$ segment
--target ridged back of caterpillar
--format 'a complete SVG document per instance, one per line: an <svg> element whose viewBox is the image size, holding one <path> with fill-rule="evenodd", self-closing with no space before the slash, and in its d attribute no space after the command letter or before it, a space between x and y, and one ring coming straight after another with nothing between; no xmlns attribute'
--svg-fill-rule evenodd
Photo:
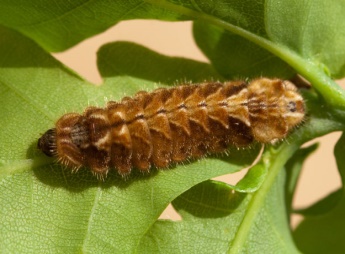
<svg viewBox="0 0 345 254"><path fill-rule="evenodd" d="M101 178L105 177L110 168L115 168L119 174L124 176L130 173L133 167L143 171L148 171L151 166L162 168L168 167L171 163L184 161L189 158L196 158L211 153L221 152L231 145L239 147L247 146L255 140L265 143L284 138L291 129L302 121L304 116L304 105L303 100L292 83L276 79L261 78L253 81L249 84L239 81L221 83L217 82L205 83L197 85L183 85L168 89L158 89L150 93L140 92L133 97L123 98L121 102L109 102L105 108L88 107L82 116L74 113L65 115L56 123L56 136L57 156L63 164L77 169L82 166L88 166L94 174Z"/></svg>

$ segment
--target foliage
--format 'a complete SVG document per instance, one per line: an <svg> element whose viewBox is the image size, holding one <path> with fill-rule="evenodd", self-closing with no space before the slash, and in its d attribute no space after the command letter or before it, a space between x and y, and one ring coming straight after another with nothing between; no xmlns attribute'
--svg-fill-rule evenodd
<svg viewBox="0 0 345 254"><path fill-rule="evenodd" d="M345 229L343 188L312 207L300 212L307 217L295 232L291 232L288 217L292 213L291 200L303 161L315 147L300 149L303 143L321 135L345 129L345 93L332 79L345 77L345 2L341 0L329 1L263 1L238 0L194 1L181 0L59 1L46 3L42 0L16 1L0 0L0 117L1 121L0 142L0 253L84 252L89 253L150 253L154 252L177 253L293 253L301 251L307 253L344 252L345 248L341 238ZM172 85L175 80L187 79L196 82L208 79L231 79L239 76L254 77L260 75L289 78L298 72L312 83L313 88L302 92L307 102L308 116L304 124L290 135L286 142L266 147L260 160L236 187L207 179L235 172L251 164L261 147L255 146L247 150L231 150L227 155L195 161L166 171L154 171L149 175L135 175L126 182L113 174L104 182L97 182L86 170L72 175L36 150L38 136L52 126L58 117L67 111L82 111L86 101L92 105L103 105L105 96L119 99L125 93L129 95L139 90L153 90L157 82L164 86ZM99 33L120 21L131 19L155 19L171 21L194 20L194 37L198 45L210 60L211 64L164 56L132 43L118 42L105 45L98 51L98 67L104 80L103 86L94 87L51 57L49 52L64 50L95 34ZM171 201L184 220L178 222L157 220L160 214ZM343 155L345 140L343 136L335 148L335 156L342 177L344 169Z"/></svg>

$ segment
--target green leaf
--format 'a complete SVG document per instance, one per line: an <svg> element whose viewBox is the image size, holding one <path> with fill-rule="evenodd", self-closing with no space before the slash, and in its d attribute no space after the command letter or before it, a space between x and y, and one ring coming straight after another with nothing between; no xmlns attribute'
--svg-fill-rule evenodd
<svg viewBox="0 0 345 254"><path fill-rule="evenodd" d="M106 77L103 86L95 87L85 82L69 71L33 43L14 32L1 28L0 54L2 60L0 64L1 117L3 126L0 137L0 252L75 252L130 253L135 251L140 240L170 202L182 193L198 183L223 174L235 172L251 164L260 150L254 148L249 150L229 149L230 156L219 156L175 166L171 170L154 171L147 175L134 174L131 178L125 181L112 173L104 183L96 180L86 168L75 174L55 164L36 149L37 140L44 131L54 125L54 121L64 113L70 111L81 112L86 105L104 105L104 96L120 99L124 94L131 95L140 89L151 90L155 88L154 82L176 80L183 76L187 79L203 80L214 73L209 65L179 58L169 58L132 44L118 43L108 45L101 49L99 55L100 72ZM131 65L127 58L132 53L132 61L136 63ZM157 73L157 66L165 65L166 69L161 68ZM152 63L151 69L147 64L147 60Z"/></svg>
<svg viewBox="0 0 345 254"><path fill-rule="evenodd" d="M344 195L344 185L343 187L331 193L327 196L311 206L304 209L300 209L294 212L301 214L305 216L316 216L325 214L335 208L339 203L342 199ZM344 150L345 150L344 145L344 138L341 138L337 143L334 150L334 153L337 160L338 167L343 184L344 183L345 173L345 166L342 158ZM295 168L293 170L294 174L297 175L297 171L299 171L298 166L300 164L298 159L297 159ZM313 151L313 147L311 146L305 149L302 153L308 152L308 149L311 153ZM293 175L291 178L292 179L296 178ZM290 186L294 188L290 181Z"/></svg>
<svg viewBox="0 0 345 254"><path fill-rule="evenodd" d="M210 2L206 1L145 0L105 2L99 1L65 1L48 5L38 0L14 2L3 0L0 11L0 24L13 28L32 38L45 48L52 51L63 50L81 41L90 36L103 31L120 20L137 19L157 19L174 21L183 20L199 20L239 36L263 48L284 61L312 83L315 88L322 94L330 105L341 109L345 108L344 99L345 93L330 77L345 77L345 22L343 22L343 15L345 8L345 2L341 0L335 0L330 3L326 3L322 0L308 1L296 1L292 0L280 1L247 1L237 0L233 1L219 0ZM254 54L258 54L266 57L270 55L247 43L246 47ZM234 75L233 71L226 71L227 75ZM229 52L229 49L224 48L224 53ZM282 63L278 61L279 65L286 69ZM271 65L277 60L267 62ZM248 73L252 75L259 70ZM270 75L275 73L270 71Z"/></svg>
<svg viewBox="0 0 345 254"><path fill-rule="evenodd" d="M62 51L74 45L87 38L104 31L121 20L140 19L183 20L181 14L162 8L159 5L139 0L129 1L124 0L116 1L90 1L84 0L68 1L64 0L56 2L47 2L39 0L22 0L14 2L6 0L0 0L0 24L14 29L33 39L45 49L53 52Z"/></svg>
<svg viewBox="0 0 345 254"><path fill-rule="evenodd" d="M269 167L267 175L260 188L254 193L243 194L238 192L234 192L230 186L221 183L207 182L198 185L174 200L173 204L182 217L182 221L175 222L158 220L151 228L141 242L139 251L171 253L250 253L254 252L263 253L299 253L291 238L288 222L288 215L285 200L285 186L286 178L285 173L282 169L284 165L298 149L299 145L292 142L283 144L277 149L271 147L266 150L261 159L262 166ZM321 120L319 124L313 121L307 128L312 128L320 136L325 130ZM303 139L310 135L309 131L299 133L300 130L291 135L291 140Z"/></svg>
<svg viewBox="0 0 345 254"><path fill-rule="evenodd" d="M105 78L104 86L96 87L88 84L66 69L30 41L13 32L2 28L0 53L2 57L0 72L1 105L4 110L0 111L0 118L4 120L4 127L0 134L0 201L1 205L0 220L0 244L2 252L49 252L135 252L139 243L168 204L182 193L198 183L216 176L237 171L253 162L259 149L239 150L235 149L228 151L231 156L205 159L184 165L180 165L171 170L155 172L148 176L135 175L126 182L112 174L105 183L98 183L86 169L73 175L45 158L36 148L37 139L47 128L51 128L58 117L66 111L80 111L88 104L96 104L103 105L104 96L120 99L125 93L129 95L140 89L153 89L155 82L168 82L184 77L196 80L203 80L214 74L211 67L206 64L179 58L168 58L133 44L123 43L109 44L99 51L99 61L100 71ZM257 235L265 239L270 234L251 233L258 217L257 212L266 202L267 195L284 163L298 146L295 140L300 142L344 126L328 116L328 112L321 111L317 98L310 97L308 102L313 112L320 112L319 118L313 118L295 134L291 142L279 156L274 152L268 152L263 161L266 169L252 172L239 185L242 190L254 188L255 184L261 187L251 200L233 245L238 248L248 241L246 249L252 250L255 246L250 244ZM285 214L279 212L277 220L284 224L279 230L284 237L286 233ZM263 184L262 179L270 163L275 160L278 165L270 168ZM262 228L263 232L269 232L270 228ZM147 60L153 65L151 69L147 64ZM19 245L17 239L25 239ZM252 177L258 172L263 172L256 177ZM157 71L158 66L166 66L162 68ZM128 55L133 56L130 61Z"/></svg>
<svg viewBox="0 0 345 254"><path fill-rule="evenodd" d="M343 253L345 250L345 244L343 240L343 237L345 233L345 221L344 216L345 210L344 185L341 193L338 191L334 192L314 205L308 210L305 213L305 218L296 229L294 232L294 238L296 243L300 250L306 253ZM343 158L345 151L345 137L344 133L338 142L337 142L334 153L337 161L338 169L343 179L345 172L345 166ZM331 211L328 207L334 207Z"/></svg>
<svg viewBox="0 0 345 254"><path fill-rule="evenodd" d="M345 225L344 215L345 211L345 203L343 198L336 208L330 212L322 216L311 217L307 217L296 229L294 233L294 239L299 249L305 253L343 253L345 250L345 245L343 239Z"/></svg>
<svg viewBox="0 0 345 254"><path fill-rule="evenodd" d="M170 86L182 83L188 83L192 81L195 83L200 82L204 82L205 80L224 79L208 64L177 57L169 57L161 55L139 45L128 42L115 42L103 46L98 53L98 64L101 74L104 79L104 84L118 82L117 78L134 77L137 79L146 80L143 82L138 82L137 86L132 88L134 92L139 90L137 89L143 89L143 84L145 85L155 83L156 86ZM119 85L119 87L127 90L126 86L135 84L135 82L129 82L125 79L126 85Z"/></svg>
<svg viewBox="0 0 345 254"><path fill-rule="evenodd" d="M296 187L300 173L301 172L304 161L318 148L318 143L314 143L316 144L311 145L308 147L300 149L290 158L285 167L287 172L287 182L285 186L286 196L286 205L289 211L291 211L292 202L295 192Z"/></svg>
<svg viewBox="0 0 345 254"><path fill-rule="evenodd" d="M298 253L290 235L283 196L284 171L281 171L277 179L263 199L259 201L259 207L252 205L260 199L260 190L255 194L246 194L233 191L230 187L223 183L211 181L204 182L194 187L177 198L173 203L174 207L181 215L183 221L174 221L161 220L157 221L148 232L141 242L139 253L261 253ZM248 213L255 213L255 218L248 223L242 223L249 217ZM245 235L241 234L242 231L247 231ZM242 242L238 246L237 242Z"/></svg>
<svg viewBox="0 0 345 254"><path fill-rule="evenodd" d="M166 57L136 45L122 42L106 45L98 54L98 64L105 83L97 88L86 82L60 64L31 41L12 31L0 27L0 118L2 122L0 136L0 252L8 253L39 252L55 252L130 253L142 250L168 250L173 240L180 240L182 251L207 250L235 253L244 252L297 252L290 235L284 189L285 178L284 165L304 142L333 131L345 129L345 93L330 78L344 76L345 26L342 16L345 4L340 0L325 4L321 1L220 1L167 1L163 0L127 1L62 1L46 4L39 0L14 2L0 0L0 23L30 37L47 50L62 50L106 29L120 20L143 18L167 20L194 20L205 23L205 29L196 33L199 45L204 33L210 37L203 47L222 77L210 65L185 59ZM170 85L176 81L186 80L196 82L214 78L234 77L234 68L256 64L263 57L273 58L261 65L263 75L288 75L290 71L285 63L311 81L314 89L302 93L307 102L308 116L302 126L288 137L287 141L274 146L267 146L259 163L235 186L203 183L195 188L202 188L207 195L198 197L193 186L215 176L235 172L252 163L258 152L258 146L245 150L230 149L229 156L219 156L174 166L171 170L161 171L154 170L148 175L135 174L125 182L114 173L104 182L98 182L86 168L74 175L45 157L36 149L37 138L63 114L70 111L81 112L86 105L105 105L104 97L117 100L126 95L131 95L140 90L152 90L156 87ZM320 225L326 230L329 220L339 236L343 235L343 202L340 203ZM173 199L184 220L180 223L156 221L162 211ZM242 54L232 54L226 43L219 43L220 37L233 46L235 41L243 43ZM309 236L296 232L296 239L303 242L301 249L310 248ZM191 188L192 195L188 196L194 203L178 196ZM260 72L255 69L242 70L244 75L252 76ZM299 230L316 234L306 222ZM329 233L326 238L331 247L327 249L337 251ZM240 197L240 202L228 203L231 197ZM344 151L340 148L337 157L339 162ZM250 54L256 56L254 62L247 60ZM164 232L163 246L158 240ZM234 204L236 213L228 212ZM233 231L229 231L228 224L235 226ZM217 56L223 49L223 60ZM219 238L209 239L213 232ZM232 189L245 192L235 194ZM223 48L213 50L219 44ZM212 209L203 209L206 204ZM274 66L281 66L283 71ZM228 69L229 64L235 65Z"/></svg>
<svg viewBox="0 0 345 254"><path fill-rule="evenodd" d="M345 66L344 62L345 56L344 42L345 36L345 22L342 22L342 17L345 11L345 2L340 0L331 3L320 0L310 2L306 1L269 1L269 10L266 17L267 33L270 39L276 43L285 45L290 49L296 52L305 59L312 62L328 74L335 78L340 78L345 76Z"/></svg>
<svg viewBox="0 0 345 254"><path fill-rule="evenodd" d="M197 44L204 53L210 60L212 64L217 70L221 74L228 79L232 79L255 78L264 75L268 77L273 77L290 78L296 73L293 69L283 61L266 50L236 34L230 33L226 30L215 26L209 25L204 22L194 22L193 32Z"/></svg>
<svg viewBox="0 0 345 254"><path fill-rule="evenodd" d="M338 205L342 198L344 194L343 188L339 188L341 189L336 190L309 207L302 209L295 210L294 212L300 214L304 216L308 216L313 217L326 214L332 210Z"/></svg>
<svg viewBox="0 0 345 254"><path fill-rule="evenodd" d="M182 221L177 221L159 220L155 223L142 240L137 253L226 253L229 248L229 242L235 237L237 229L240 225L241 221L245 215L246 208L250 200L250 196L243 193L235 192L224 183L213 181L206 181L195 186L183 194L173 201L173 205L182 217Z"/></svg>

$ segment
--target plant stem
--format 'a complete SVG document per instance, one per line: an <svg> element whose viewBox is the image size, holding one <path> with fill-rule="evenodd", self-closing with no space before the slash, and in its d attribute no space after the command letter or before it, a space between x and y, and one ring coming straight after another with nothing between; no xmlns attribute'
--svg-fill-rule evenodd
<svg viewBox="0 0 345 254"><path fill-rule="evenodd" d="M262 159L264 163L268 169L268 173L264 182L258 191L252 194L252 198L249 204L245 215L243 220L229 249L228 253L241 253L244 245L248 238L250 231L258 213L268 194L278 174L287 161L299 148L299 144L296 143L292 144L284 143L279 149L279 150L273 153L271 151L267 151L263 156Z"/></svg>
<svg viewBox="0 0 345 254"><path fill-rule="evenodd" d="M295 52L291 50L284 45L269 40L254 33L210 15L206 13L196 11L170 2L159 0L145 0L145 2L164 8L189 17L193 20L201 20L222 28L230 32L238 35L256 44L282 59L291 66L299 73L308 80L310 81L315 89L321 93L327 103L333 107L345 110L345 91L330 78L320 67L315 65L313 62L303 58Z"/></svg>

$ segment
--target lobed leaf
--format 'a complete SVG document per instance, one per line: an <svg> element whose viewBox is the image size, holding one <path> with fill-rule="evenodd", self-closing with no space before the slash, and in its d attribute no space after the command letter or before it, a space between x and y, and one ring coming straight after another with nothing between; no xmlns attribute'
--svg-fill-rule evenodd
<svg viewBox="0 0 345 254"><path fill-rule="evenodd" d="M189 252L209 250L213 252L297 252L289 231L284 196L284 165L305 141L332 131L345 129L345 94L330 78L345 76L345 32L342 16L345 6L342 0L325 3L321 1L223 1L160 1L154 0L136 1L61 1L48 4L38 0L14 2L0 0L0 24L10 27L33 39L48 51L59 51L72 46L88 37L103 31L117 22L125 19L150 18L173 21L184 20L195 20L195 38L214 66L186 59L166 57L134 44L120 42L106 45L98 53L98 65L105 82L101 87L95 87L82 80L47 54L34 43L15 32L0 27L0 119L2 119L0 137L0 252L78 252L127 253L154 250ZM113 173L104 183L97 182L86 169L72 175L39 153L36 148L37 138L64 113L70 111L81 112L86 105L104 105L104 97L119 99L124 95L131 95L140 90L152 90L158 86L166 86L182 79L197 81L234 77L236 68L241 68L237 75L249 76L264 75L288 77L296 71L305 76L323 97L311 90L303 94L307 101L308 115L305 124L291 135L285 143L266 149L260 162L235 186L203 181L216 176L237 171L250 164L258 153L258 147L247 150L229 150L230 157L221 156L179 165L167 171L153 171L150 176L135 174L125 182ZM299 248L304 251L316 251L343 250L341 240L333 238L334 232L341 236L343 229L343 199L333 211L321 217L308 219L293 233ZM183 222L156 221L161 212L175 198L174 204L183 217ZM343 137L337 146L336 156L339 163L343 152ZM171 244L178 240L181 244L176 251ZM330 195L319 207L329 206ZM315 230L309 222L315 223L321 230ZM321 238L316 245L311 240ZM327 247L322 248L323 236ZM239 194L231 189L245 192Z"/></svg>
<svg viewBox="0 0 345 254"><path fill-rule="evenodd" d="M286 197L285 197L287 209L291 212L292 208L292 202L296 189L297 182L303 166L303 164L308 157L318 148L318 143L309 146L308 147L299 149L289 160L286 164L285 168L287 172L287 178L285 188Z"/></svg>
<svg viewBox="0 0 345 254"><path fill-rule="evenodd" d="M344 187L343 185L342 193L339 191L332 193L314 205L310 210L305 213L305 218L294 232L293 236L298 247L305 253L342 253L345 249L345 244L342 237L345 233L345 223L344 214L345 210ZM343 157L345 150L345 136L344 133L337 143L334 151L339 171L343 180L345 169L345 165L343 161ZM333 207L333 209L329 210L329 206Z"/></svg>
<svg viewBox="0 0 345 254"><path fill-rule="evenodd" d="M229 37L229 32L242 37L251 43L245 43L242 52L246 50L258 59L253 63L263 64L258 61L260 57L272 58L266 62L271 65L276 62L287 71L280 74L289 75L293 74L288 67L275 57L280 58L311 82L317 90L323 94L329 104L341 109L345 108L344 102L345 92L331 80L329 76L339 78L345 76L345 31L345 22L341 22L345 7L345 3L341 0L336 0L326 4L323 0L311 1L300 1L288 0L281 2L267 0L253 1L236 0L231 2L224 0L210 1L141 0L108 2L79 0L72 3L68 1L46 4L39 0L13 2L2 0L0 12L0 24L13 28L32 38L45 48L51 51L60 51L72 46L88 37L103 31L120 20L137 19L157 19L174 21L183 20L199 20L215 26L224 31L226 38L231 40L230 46L237 42L238 36ZM224 70L224 64L215 64L227 77L235 75L233 70ZM217 58L215 53L208 53L214 63ZM271 53L267 53L250 44L254 43ZM221 61L233 65L232 61L223 57ZM224 53L229 52L232 48L224 47ZM258 74L258 68L256 70L249 74ZM245 69L239 75L248 74ZM217 45L217 41L211 41L211 44ZM247 66L252 66L253 62L248 62ZM246 60L239 61L243 66Z"/></svg>
<svg viewBox="0 0 345 254"><path fill-rule="evenodd" d="M1 28L0 58L0 75L1 105L0 118L3 119L0 135L0 201L1 205L0 218L0 252L96 252L125 253L134 252L140 240L170 202L180 194L198 183L217 176L237 171L246 166L250 165L257 155L259 149L243 150L232 149L228 152L234 157L219 156L175 166L171 170L161 171L154 171L147 175L134 174L126 182L114 173L103 183L96 180L86 168L75 174L55 164L36 149L37 140L46 129L51 128L56 120L66 111L81 112L84 107L97 104L104 105L104 96L120 99L124 94L131 95L139 89L151 90L156 86L154 82L165 81L162 77L168 77L175 80L182 76L196 80L203 80L215 74L209 65L179 58L168 58L133 44L123 43L110 44L101 49L99 55L100 72L105 76L105 83L97 88L82 80L65 68L33 43L15 32ZM131 59L137 63L130 65L127 56L136 52L137 59ZM151 59L152 67L146 65L147 59ZM157 70L159 65L171 68Z"/></svg>
<svg viewBox="0 0 345 254"><path fill-rule="evenodd" d="M211 181L207 181L199 184L183 194L173 201L173 205L182 217L182 221L175 221L159 220L155 223L142 240L140 245L139 252L160 253L298 253L290 235L287 219L284 201L284 193L283 189L285 176L284 171L281 171L277 180L260 204L259 208L253 205L254 201L259 199L260 192L253 194L246 194L233 191L230 187L223 183ZM256 214L255 218L249 223L243 223L251 212ZM241 234L242 231L248 231L245 235ZM237 242L241 242L238 246Z"/></svg>
<svg viewBox="0 0 345 254"><path fill-rule="evenodd" d="M174 21L183 20L202 20L243 37L262 46L285 60L285 47L317 65L336 78L345 76L345 67L344 63L345 55L344 45L345 31L344 22L340 22L345 6L344 1L338 0L327 3L321 0L310 2L289 0L281 2L265 0L255 1L231 1L219 0L210 2L200 1L182 1L166 0L162 1L150 0L121 1L111 2L78 0L73 2L63 1L47 4L39 0L13 2L6 0L1 0L0 19L0 24L13 28L32 38L45 48L52 51L59 51L67 48L93 35L101 32L122 20L135 19L157 19ZM225 32L225 37L230 39L231 35ZM229 51L228 46L223 49Z"/></svg>

